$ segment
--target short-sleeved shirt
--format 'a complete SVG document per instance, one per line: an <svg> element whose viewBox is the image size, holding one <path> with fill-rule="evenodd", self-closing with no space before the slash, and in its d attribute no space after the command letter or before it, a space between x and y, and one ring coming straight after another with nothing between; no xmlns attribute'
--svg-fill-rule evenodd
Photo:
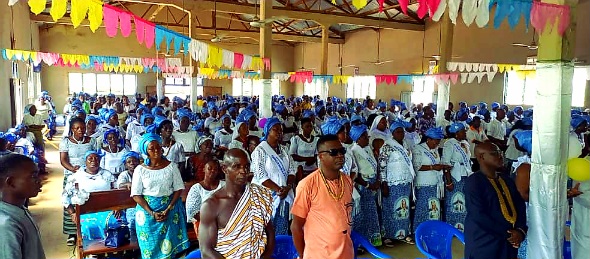
<svg viewBox="0 0 590 259"><path fill-rule="evenodd" d="M482 142L486 141L488 139L483 129L483 125L479 128L481 129L476 129L472 127L468 130L466 135L469 143L470 147L471 158L475 158L475 152L474 152L476 144L475 145L474 140L476 140Z"/></svg>
<svg viewBox="0 0 590 259"><path fill-rule="evenodd" d="M352 199L352 181L347 175L341 175L344 192L342 197L338 202L329 194L326 185L323 180L320 170L317 170L299 182L296 191L297 195L295 198L291 213L298 217L306 219L304 230L305 247L303 259L343 259L354 258L354 254L352 242L350 238L350 234L352 222L351 217L353 204ZM339 195L339 179L326 181L331 189Z"/></svg>
<svg viewBox="0 0 590 259"><path fill-rule="evenodd" d="M0 236L0 258L15 258L38 259L46 259L38 228L27 208L23 207L18 207L0 200L0 233L3 233Z"/></svg>
<svg viewBox="0 0 590 259"><path fill-rule="evenodd" d="M149 169L142 165L137 167L134 172L132 180L131 196L137 196L144 195L156 197L162 197L171 195L173 192L184 189L184 185L177 164L171 162L169 165L164 168L156 170Z"/></svg>

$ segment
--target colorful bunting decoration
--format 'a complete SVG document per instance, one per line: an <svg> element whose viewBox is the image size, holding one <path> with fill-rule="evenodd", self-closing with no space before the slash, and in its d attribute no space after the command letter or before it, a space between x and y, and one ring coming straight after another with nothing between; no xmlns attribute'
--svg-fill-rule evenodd
<svg viewBox="0 0 590 259"><path fill-rule="evenodd" d="M531 25L541 33L544 31L548 23L552 29L557 21L557 28L559 35L563 36L566 30L570 24L570 6L566 5L562 5L554 4L543 3L539 1L535 1L533 4L531 14Z"/></svg>
<svg viewBox="0 0 590 259"><path fill-rule="evenodd" d="M29 6L32 13L38 15L45 10L46 2L48 0L29 0L28 3ZM11 2L9 2L9 5L11 5Z"/></svg>
<svg viewBox="0 0 590 259"><path fill-rule="evenodd" d="M54 22L56 22L64 16L67 10L67 0L52 0L51 4L50 15L51 15Z"/></svg>

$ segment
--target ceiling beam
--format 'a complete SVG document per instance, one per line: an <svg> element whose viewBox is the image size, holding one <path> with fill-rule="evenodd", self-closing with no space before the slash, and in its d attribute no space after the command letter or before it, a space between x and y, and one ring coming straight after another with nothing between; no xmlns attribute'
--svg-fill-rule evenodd
<svg viewBox="0 0 590 259"><path fill-rule="evenodd" d="M166 7L162 5L163 6L157 6L156 10L154 10L147 20L152 21L154 20L159 13L160 12Z"/></svg>
<svg viewBox="0 0 590 259"><path fill-rule="evenodd" d="M340 13L328 13L318 10L294 10L290 8L279 6L273 6L273 16L285 16L293 19L306 20L311 20L321 24L335 25L336 24L347 24L358 25L368 27L395 29L418 31L424 31L425 25L417 22L401 21L391 21L370 17L360 17L356 15ZM217 12L221 12L243 14L256 14L256 9L254 5L235 2L227 2L219 0L216 4ZM210 10L214 10L214 2L210 0L203 0L201 1L192 1L184 3L185 8L194 12ZM184 0L167 0L166 3L182 6ZM144 0L141 2L147 2L157 4L164 0ZM120 0L122 3L126 0Z"/></svg>
<svg viewBox="0 0 590 259"><path fill-rule="evenodd" d="M293 33L287 33L273 32L272 35L273 40L278 41L307 42L321 42L321 37L304 36ZM250 38L255 40L259 40L259 31L255 30L248 30L232 28L231 29L223 28L217 28L217 31L223 31L223 34L234 37ZM51 24L72 25L70 17L63 17L55 23L49 14L42 14L38 15L30 14L31 21L39 23ZM192 31L194 35L215 35L215 30L211 27L206 27L193 25ZM173 30L178 30L187 29L187 26L180 26L176 24L157 23L159 24ZM329 38L329 43L340 44L344 43L344 38ZM81 26L86 27L90 26L88 20L83 20Z"/></svg>

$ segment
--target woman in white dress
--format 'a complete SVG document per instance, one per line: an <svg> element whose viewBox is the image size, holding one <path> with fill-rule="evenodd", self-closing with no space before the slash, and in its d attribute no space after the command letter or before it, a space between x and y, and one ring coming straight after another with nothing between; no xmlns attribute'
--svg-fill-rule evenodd
<svg viewBox="0 0 590 259"><path fill-rule="evenodd" d="M413 150L413 164L416 175L415 183L416 187L415 189L416 209L414 217L414 232L421 223L428 220L433 220L429 215L433 204L440 209L440 200L444 194L443 170L450 170L450 166L441 164L440 157L438 153L438 147L444 136L442 128L431 128L426 131L421 143L416 146ZM439 220L438 217L434 219Z"/></svg>
<svg viewBox="0 0 590 259"><path fill-rule="evenodd" d="M195 153L195 148L196 142L199 136L196 131L192 130L190 127L190 113L185 109L181 109L177 112L179 123L179 129L173 132L173 136L175 140L183 145L185 154L188 158L189 156Z"/></svg>
<svg viewBox="0 0 590 259"><path fill-rule="evenodd" d="M70 136L62 140L59 146L60 158L61 165L64 169L64 175L63 186L64 188L68 177L78 171L85 163L84 157L87 152L96 149L95 139L85 136L86 129L84 120L77 118L73 118L70 122ZM68 235L67 244L69 246L75 245L76 231L76 225L71 220L69 213L64 208L63 219L63 232Z"/></svg>
<svg viewBox="0 0 590 259"><path fill-rule="evenodd" d="M156 133L159 134L162 139L162 146L166 159L171 162L177 165L181 174L184 172L186 159L185 155L184 148L181 143L177 142L172 138L173 126L172 121L166 119L161 122L157 125Z"/></svg>
<svg viewBox="0 0 590 259"><path fill-rule="evenodd" d="M245 122L237 122L232 135L232 140L230 144L228 145L228 149L231 149L236 148L244 150L249 156L248 147L248 134L249 136L248 124Z"/></svg>
<svg viewBox="0 0 590 259"><path fill-rule="evenodd" d="M200 218L200 208L202 203L206 200L216 191L220 189L225 185L225 181L220 181L219 177L220 168L218 160L210 160L205 166L204 173L205 171L205 178L200 182L193 185L190 190L186 199L186 206L187 222L192 223L196 233L198 233L198 230Z"/></svg>
<svg viewBox="0 0 590 259"><path fill-rule="evenodd" d="M222 128L216 132L215 131L214 138L214 147L218 150L222 150L224 151L228 149L228 147L232 140L232 136L234 131L231 127L231 118L228 114L224 115L220 118Z"/></svg>
<svg viewBox="0 0 590 259"><path fill-rule="evenodd" d="M466 179L472 174L470 157L471 157L469 145L466 141L466 129L463 123L457 122L449 126L448 131L449 138L443 146L443 154L441 159L441 163L452 167L450 174L444 174L446 191L447 189L445 204L446 202L446 220L450 225L454 226L461 231L467 212L465 209L465 195L463 191Z"/></svg>
<svg viewBox="0 0 590 259"><path fill-rule="evenodd" d="M117 129L109 129L104 132L103 137L102 154L102 158L100 162L100 166L106 170L110 172L116 177L123 171L125 170L124 162L121 160L127 151L127 149L124 145L124 141Z"/></svg>
<svg viewBox="0 0 590 259"><path fill-rule="evenodd" d="M131 146L131 150L132 150L139 153L139 149L138 144L142 136L142 134L146 132L148 127L153 125L155 118L155 116L150 113L146 112L141 116L140 121L141 126L143 127L139 128L135 135L131 138L130 142ZM156 132L154 131L155 132L150 132L152 133Z"/></svg>
<svg viewBox="0 0 590 259"><path fill-rule="evenodd" d="M280 145L282 138L282 125L277 118L269 118L264 127L264 137L262 142L256 148L252 154L252 161L251 170L254 174L253 183L265 186L272 191L273 199L273 221L276 235L286 235L289 227L289 222L290 208L293 203L294 198L293 185L295 181L295 164L285 147Z"/></svg>
<svg viewBox="0 0 590 259"><path fill-rule="evenodd" d="M68 176L62 195L62 204L74 223L76 216L75 205L82 205L89 199L89 193L101 191L108 191L112 189L116 178L107 170L100 167L100 154L95 151L88 151L84 156L85 165L79 168L77 172ZM87 240L104 239L105 226L107 225L109 216L112 212L108 211L80 215L80 221L82 232L82 238ZM89 231L98 227L99 231ZM116 217L119 218L120 214L116 213Z"/></svg>
<svg viewBox="0 0 590 259"><path fill-rule="evenodd" d="M289 152L294 161L297 168L297 179L298 181L302 179L314 171L318 169L317 162L317 137L312 135L313 129L313 124L310 118L305 118L301 120L301 134L296 135L291 138L291 143Z"/></svg>
<svg viewBox="0 0 590 259"><path fill-rule="evenodd" d="M163 153L161 136L151 133L145 133L139 143L140 154L145 155L144 164L136 168L132 178L131 195L137 203L135 219L137 237L141 254L143 259L160 258L174 258L178 254L189 247L185 221L185 209L180 197L184 185L177 165L167 160Z"/></svg>
<svg viewBox="0 0 590 259"><path fill-rule="evenodd" d="M120 173L118 177L116 182L115 187L121 189L126 189L130 190L131 188L133 174L135 170L139 164L141 160L141 156L139 153L132 151L127 151L122 158L122 162L124 163L126 170Z"/></svg>

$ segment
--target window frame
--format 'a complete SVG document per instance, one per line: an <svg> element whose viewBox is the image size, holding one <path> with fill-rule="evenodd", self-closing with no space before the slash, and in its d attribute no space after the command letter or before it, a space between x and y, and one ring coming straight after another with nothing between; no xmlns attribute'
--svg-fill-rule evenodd
<svg viewBox="0 0 590 259"><path fill-rule="evenodd" d="M70 72L68 75L68 90L69 94L84 92L90 94L99 94L99 95L111 93L121 96L121 95L134 96L137 92L137 74L111 73L92 73ZM119 86L120 90L113 89L112 82L112 77L114 76L118 77L120 76L122 80L122 86ZM74 76L79 78L78 82L72 82ZM102 85L100 90L98 85ZM133 76L133 80L129 79ZM108 84L108 86L104 86L104 84ZM77 83L80 86L76 86ZM127 81L124 79L127 78Z"/></svg>

